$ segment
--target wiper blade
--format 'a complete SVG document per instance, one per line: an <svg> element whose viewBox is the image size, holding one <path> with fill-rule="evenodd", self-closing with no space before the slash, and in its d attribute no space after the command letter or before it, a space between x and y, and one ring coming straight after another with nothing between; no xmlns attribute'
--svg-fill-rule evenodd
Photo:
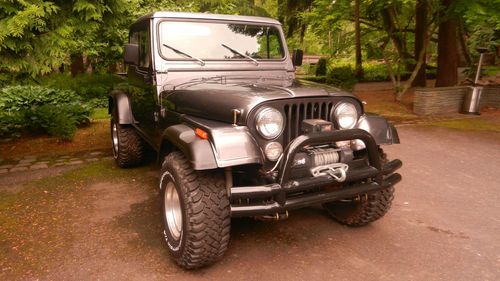
<svg viewBox="0 0 500 281"><path fill-rule="evenodd" d="M198 61L203 67L205 64L206 63L202 60L194 56L190 55L175 48L166 44L164 44L162 45L170 49L176 53Z"/></svg>
<svg viewBox="0 0 500 281"><path fill-rule="evenodd" d="M221 44L221 46L229 50L235 54L237 54L246 58L252 61L256 64L254 65L259 65L258 61L251 57L243 53L242 52L228 46L224 44Z"/></svg>

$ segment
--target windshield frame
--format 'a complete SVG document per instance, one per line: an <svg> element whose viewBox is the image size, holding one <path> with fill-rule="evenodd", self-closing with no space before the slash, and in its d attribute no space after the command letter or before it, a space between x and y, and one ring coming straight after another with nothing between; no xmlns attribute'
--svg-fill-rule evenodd
<svg viewBox="0 0 500 281"><path fill-rule="evenodd" d="M161 48L162 46L160 31L160 27L161 23L166 22L192 22L196 23L237 24L260 26L270 27L274 28L278 31L280 40L280 47L283 54L282 58L276 59L256 59L259 63L274 62L283 62L287 60L289 56L286 47L286 43L283 32L280 25L260 22L239 21L235 20L204 19L176 18L161 18L156 24L156 38L157 36L156 44L159 56L166 61L180 62L193 61L192 59L184 58L167 58L163 53ZM248 58L219 59L212 59L200 58L206 62L249 62Z"/></svg>

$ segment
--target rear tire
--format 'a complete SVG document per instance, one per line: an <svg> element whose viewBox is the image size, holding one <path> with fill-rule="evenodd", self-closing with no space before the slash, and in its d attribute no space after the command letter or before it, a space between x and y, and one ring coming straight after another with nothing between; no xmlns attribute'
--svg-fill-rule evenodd
<svg viewBox="0 0 500 281"><path fill-rule="evenodd" d="M354 227L366 225L383 217L390 209L394 195L394 186L388 187L390 188L367 194L363 194L351 199L325 203L323 206L330 215L337 221L345 225ZM387 163L387 156L380 148L380 155L382 164Z"/></svg>
<svg viewBox="0 0 500 281"><path fill-rule="evenodd" d="M198 268L211 264L221 258L227 249L230 237L230 207L223 174L219 171L194 171L189 162L181 152L173 152L166 156L162 166L160 182L162 205L162 214L164 229L164 235L169 251L176 262L182 267L188 269Z"/></svg>
<svg viewBox="0 0 500 281"><path fill-rule="evenodd" d="M117 123L113 117L110 124L111 132L111 137L113 149L113 156L116 162L119 167L124 168L132 167L140 165L143 161L145 156L145 148L144 143L142 139L133 127L129 125L122 125Z"/></svg>

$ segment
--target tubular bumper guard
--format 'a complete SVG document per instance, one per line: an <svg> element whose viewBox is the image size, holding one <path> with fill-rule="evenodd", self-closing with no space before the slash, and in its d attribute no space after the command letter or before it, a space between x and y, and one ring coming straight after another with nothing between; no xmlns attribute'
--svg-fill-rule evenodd
<svg viewBox="0 0 500 281"><path fill-rule="evenodd" d="M279 172L276 183L261 186L231 187L231 200L266 198L272 197L273 200L265 204L231 205L231 215L235 217L265 215L284 212L288 210L295 209L332 201L350 198L363 194L382 190L392 186L401 181L401 175L393 172L402 167L402 162L397 159L391 161L382 166L380 159L377 145L372 135L361 129L352 129L301 135L291 142L285 150L279 168ZM295 154L307 145L317 145L355 139L363 141L367 149L369 166L363 165L359 167L349 167L346 179L343 183L342 188L333 190L325 190L288 198L286 193L293 193L329 185L337 182L329 175L299 179L291 179L291 172ZM374 179L374 181L353 185L348 183L362 180L364 179Z"/></svg>

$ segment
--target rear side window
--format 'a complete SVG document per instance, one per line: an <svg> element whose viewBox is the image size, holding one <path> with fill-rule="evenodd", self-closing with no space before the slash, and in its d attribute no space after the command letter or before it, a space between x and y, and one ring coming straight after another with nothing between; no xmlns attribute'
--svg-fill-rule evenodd
<svg viewBox="0 0 500 281"><path fill-rule="evenodd" d="M129 40L130 44L137 44L139 47L139 67L144 68L149 68L150 66L151 55L150 44L149 28L145 27L134 31L130 33Z"/></svg>

